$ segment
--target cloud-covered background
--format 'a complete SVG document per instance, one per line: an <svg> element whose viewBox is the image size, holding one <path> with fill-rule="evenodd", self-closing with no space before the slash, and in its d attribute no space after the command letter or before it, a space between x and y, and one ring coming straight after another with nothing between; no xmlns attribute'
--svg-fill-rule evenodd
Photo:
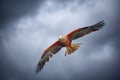
<svg viewBox="0 0 120 80"><path fill-rule="evenodd" d="M119 8L119 0L27 0L23 1L17 0L13 0L9 1L5 0L0 2L0 80L119 80L120 78L120 41L120 37L119 35L120 31L120 27L119 23L120 19L119 14L120 9ZM50 60L45 66L43 70L37 75L35 75L35 69L40 57L45 49L46 48L58 39L58 35L65 34L79 27L82 27L94 24L100 20L104 20L106 24L105 24L104 28L97 32L88 35L73 42L75 43L79 42L83 44L77 52L69 56L64 57L65 48L61 50L58 54L54 55Z"/></svg>

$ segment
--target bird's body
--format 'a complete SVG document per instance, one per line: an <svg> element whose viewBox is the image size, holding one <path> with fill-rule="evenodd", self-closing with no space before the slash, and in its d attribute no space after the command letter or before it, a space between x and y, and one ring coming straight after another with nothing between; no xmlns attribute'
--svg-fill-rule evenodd
<svg viewBox="0 0 120 80"><path fill-rule="evenodd" d="M76 51L80 46L79 45L81 44L72 44L72 41L70 40L68 35L61 35L60 37L59 35L59 40L58 40L62 45L66 47L65 57L67 54L70 54Z"/></svg>
<svg viewBox="0 0 120 80"><path fill-rule="evenodd" d="M41 57L40 61L39 61L36 69L36 73L38 73L40 70L41 72L41 70L47 61L49 61L49 58L53 56L53 54L55 54L64 47L66 47L65 56L68 54L70 54L74 52L80 47L81 43L79 43L73 44L72 41L73 40L77 39L83 36L92 32L97 31L102 28L103 25L104 27L104 22L102 21L100 22L99 22L91 26L80 28L76 29L69 33L68 34L59 36L58 40L45 50Z"/></svg>

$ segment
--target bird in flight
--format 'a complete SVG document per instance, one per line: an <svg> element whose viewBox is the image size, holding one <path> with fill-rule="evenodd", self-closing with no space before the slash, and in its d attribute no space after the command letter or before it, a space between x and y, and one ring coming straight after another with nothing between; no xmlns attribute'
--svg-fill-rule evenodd
<svg viewBox="0 0 120 80"><path fill-rule="evenodd" d="M66 47L65 56L70 54L74 52L80 47L81 43L74 43L76 44L72 43L73 42L71 41L79 38L92 32L97 31L103 27L104 25L104 21L101 21L93 25L81 28L76 29L69 33L64 35L59 36L58 40L45 50L42 55L37 65L37 67L35 72L38 73L40 72L46 63L47 62L48 62L50 57L51 57L59 51L64 47Z"/></svg>

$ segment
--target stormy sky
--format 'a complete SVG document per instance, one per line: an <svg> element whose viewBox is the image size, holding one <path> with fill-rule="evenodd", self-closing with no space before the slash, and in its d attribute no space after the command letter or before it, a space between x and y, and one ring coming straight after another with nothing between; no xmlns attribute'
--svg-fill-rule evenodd
<svg viewBox="0 0 120 80"><path fill-rule="evenodd" d="M120 40L120 35L119 37L120 30L120 26L119 22L120 20L119 11L120 13L119 4L119 0L23 0L25 1L19 0L10 0L12 1L5 0L1 0L0 3L0 80L120 80ZM65 49L64 48L51 58L49 62L45 66L43 70L37 75L35 75L35 69L40 57L45 49L57 40L59 35L68 33L76 28L88 26L94 24L100 20L104 20L105 24L104 28L99 31L92 33L81 38L77 40L73 41L73 43L83 43L77 52L71 55L64 57Z"/></svg>

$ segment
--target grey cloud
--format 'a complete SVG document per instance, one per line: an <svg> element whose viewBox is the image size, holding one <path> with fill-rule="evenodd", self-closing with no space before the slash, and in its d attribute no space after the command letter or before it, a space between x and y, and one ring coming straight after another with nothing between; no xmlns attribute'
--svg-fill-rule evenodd
<svg viewBox="0 0 120 80"><path fill-rule="evenodd" d="M9 1L7 0L1 0L0 3L0 13L1 11L0 16L0 24L1 28L6 26L4 25L18 19L19 18L28 14L32 14L30 15L34 14L34 13L36 10L38 5L40 5L45 1L42 0L38 1L40 0L33 1L35 0L24 0L26 1L14 0Z"/></svg>
<svg viewBox="0 0 120 80"><path fill-rule="evenodd" d="M12 79L19 80L24 80L28 79L30 80L37 79L35 80L43 79L41 80L47 79L51 80L55 79L60 80L75 80L73 79L80 80L95 80L99 80L114 79L119 80L119 62L119 40L120 38L118 32L119 34L119 19L117 7L118 7L117 2L118 1L109 0L109 2L105 0L96 0L98 1L92 0L93 1L85 0L86 1L80 0L74 0L76 1L70 0L71 1L65 0L61 1L61 0L47 0L43 3L38 1L34 3L31 1L28 3L30 7L24 9L21 14L17 17L13 15L17 15L17 9L14 14L9 15L5 12L7 16L9 16L8 18L5 18L4 23L8 23L9 19L12 20L12 24L7 24L12 28L7 28L6 27L5 32L1 29L2 38L3 39L0 39L1 48L0 49L2 54L0 54L0 59L1 69L0 67L1 74L0 79L3 80L14 80ZM74 41L75 42L82 42L83 44L77 52L70 56L68 56L64 57L64 53L65 49L63 49L57 54L52 58L50 60L39 75L35 75L34 72L37 63L45 48L52 44L57 38L60 34L65 34L76 28L80 26L85 26L93 24L97 22L101 18L105 20L106 24L104 28L98 32L92 33L78 40ZM18 1L17 2L11 3L10 4L10 5L16 3L20 8L21 11L22 9L21 4L22 4L27 7L26 3L22 3ZM9 12L9 8L5 9L4 7L5 10ZM35 5L40 5L38 4L42 4L42 6L37 6ZM16 6L14 4L11 8ZM26 15L28 14L35 14L33 15ZM8 3L6 2L2 2L6 4ZM14 18L9 18L11 16ZM32 10L30 9L32 6ZM5 37L4 35L8 35ZM33 11L36 10L35 12Z"/></svg>

